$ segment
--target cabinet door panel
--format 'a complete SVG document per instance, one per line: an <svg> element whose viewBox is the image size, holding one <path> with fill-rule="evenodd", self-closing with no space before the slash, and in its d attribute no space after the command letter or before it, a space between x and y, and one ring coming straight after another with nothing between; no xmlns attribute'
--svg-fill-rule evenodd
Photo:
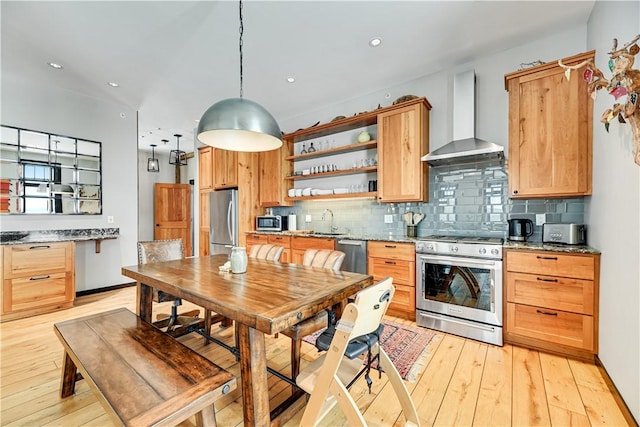
<svg viewBox="0 0 640 427"><path fill-rule="evenodd" d="M238 165L238 157L237 152L233 151L218 149L214 149L213 154L213 187L216 189L229 188L238 186L238 175L237 171Z"/></svg>
<svg viewBox="0 0 640 427"><path fill-rule="evenodd" d="M13 279L10 284L11 289L10 294L11 298L6 298L4 302L9 304L9 312L36 308L45 305L64 303L68 301L67 294L67 273L53 273L45 275Z"/></svg>
<svg viewBox="0 0 640 427"><path fill-rule="evenodd" d="M409 285L414 286L415 280L415 262L376 258L369 258L368 273L373 276L376 281L381 280L389 276L393 277L393 283L396 284Z"/></svg>
<svg viewBox="0 0 640 427"><path fill-rule="evenodd" d="M378 155L379 159L378 174L378 199L385 202L400 201L427 201L428 181L427 177L428 171L427 164L419 159L428 152L428 109L422 104L415 105L380 114L378 118Z"/></svg>
<svg viewBox="0 0 640 427"><path fill-rule="evenodd" d="M213 160L212 147L200 147L198 150L198 165L199 189L211 189L213 185L213 171L212 164Z"/></svg>
<svg viewBox="0 0 640 427"><path fill-rule="evenodd" d="M293 237L291 240L291 248L299 250L314 249L326 249L335 250L335 239L322 238L308 237Z"/></svg>
<svg viewBox="0 0 640 427"><path fill-rule="evenodd" d="M595 260L593 256L589 255L572 255L555 252L523 252L509 251L506 253L507 259L507 268L509 272L515 272L544 275L575 278L589 280L594 280L594 268Z"/></svg>
<svg viewBox="0 0 640 427"><path fill-rule="evenodd" d="M549 276L526 274L509 272L507 276L507 297L510 302L578 313L592 315L594 303L594 281Z"/></svg>
<svg viewBox="0 0 640 427"><path fill-rule="evenodd" d="M369 257L375 257L391 259L400 259L408 261L415 261L415 246L412 244L389 242L380 242L370 241L368 244L368 253Z"/></svg>
<svg viewBox="0 0 640 427"><path fill-rule="evenodd" d="M415 306L415 287L411 286L406 286L398 284L397 285L394 280L395 291L393 299L388 309L388 314L415 320L416 309Z"/></svg>
<svg viewBox="0 0 640 427"><path fill-rule="evenodd" d="M543 309L531 306L507 303L507 332L542 340L553 343L565 345L591 351L593 350L594 323L592 316L583 315L556 310Z"/></svg>
<svg viewBox="0 0 640 427"><path fill-rule="evenodd" d="M292 187L292 181L283 179L287 176L291 175L293 170L293 164L284 158L290 154L290 143L286 138L283 142L283 146L279 149L259 153L259 166L260 170L259 185L259 192L260 206L264 207L277 206L290 206L294 203L285 201L288 189Z"/></svg>
<svg viewBox="0 0 640 427"><path fill-rule="evenodd" d="M48 244L41 243L29 245L18 245L5 248L6 253L5 258L5 278L58 272L70 271L73 267L74 262L73 258L73 243L50 243Z"/></svg>

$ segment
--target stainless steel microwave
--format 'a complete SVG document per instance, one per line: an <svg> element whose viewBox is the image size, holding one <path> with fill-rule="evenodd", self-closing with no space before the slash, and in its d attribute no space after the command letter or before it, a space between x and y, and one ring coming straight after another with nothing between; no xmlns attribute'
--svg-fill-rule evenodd
<svg viewBox="0 0 640 427"><path fill-rule="evenodd" d="M279 215L266 215L262 216L256 216L256 231L282 231L287 230L287 225L288 217Z"/></svg>

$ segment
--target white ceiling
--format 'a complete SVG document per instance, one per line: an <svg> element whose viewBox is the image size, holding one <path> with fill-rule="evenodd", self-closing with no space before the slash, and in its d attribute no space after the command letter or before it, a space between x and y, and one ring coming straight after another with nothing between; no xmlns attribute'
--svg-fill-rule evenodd
<svg viewBox="0 0 640 427"><path fill-rule="evenodd" d="M487 54L511 48L532 39L588 21L593 1L245 1L244 6L244 96L260 103L280 121L314 109L449 68ZM175 149L175 133L183 134L181 149L192 151L193 130L204 111L214 102L239 95L238 3L234 1L65 1L4 1L0 2L2 46L2 73L15 73L90 96L113 101L139 111L140 147L145 149L164 138L171 141L163 150ZM368 41L375 36L383 38L378 48L369 48ZM63 64L64 70L54 70L46 64L51 61ZM108 80L120 83L118 88L108 87ZM285 82L288 75L297 78L294 84Z"/></svg>

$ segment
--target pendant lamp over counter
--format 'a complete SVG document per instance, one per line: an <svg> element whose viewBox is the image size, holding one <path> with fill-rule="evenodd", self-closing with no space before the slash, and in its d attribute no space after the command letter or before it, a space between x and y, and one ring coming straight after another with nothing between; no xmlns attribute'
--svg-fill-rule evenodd
<svg viewBox="0 0 640 427"><path fill-rule="evenodd" d="M179 143L179 138L183 136L179 134L175 134L177 141L177 145L176 150L171 150L169 158L169 164L180 166L187 166L186 152L180 150Z"/></svg>
<svg viewBox="0 0 640 427"><path fill-rule="evenodd" d="M149 144L152 148L152 158L148 158L147 169L148 172L159 172L160 170L159 161L155 156L155 150L156 144Z"/></svg>
<svg viewBox="0 0 640 427"><path fill-rule="evenodd" d="M240 30L239 48L240 54L240 97L222 100L212 105L203 115L199 122L197 133L198 140L204 144L217 148L234 151L257 152L273 150L282 146L281 133L279 126L274 118L264 107L253 101L243 98L243 27L242 0L239 4Z"/></svg>

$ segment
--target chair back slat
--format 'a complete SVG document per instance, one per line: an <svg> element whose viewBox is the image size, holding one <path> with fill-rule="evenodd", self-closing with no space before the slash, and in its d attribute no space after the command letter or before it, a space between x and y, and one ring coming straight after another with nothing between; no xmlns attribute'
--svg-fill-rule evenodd
<svg viewBox="0 0 640 427"><path fill-rule="evenodd" d="M248 255L248 257L257 259L261 259L274 261L278 261L285 247L271 244L258 244L252 246Z"/></svg>
<svg viewBox="0 0 640 427"><path fill-rule="evenodd" d="M321 249L307 249L304 254L303 259L303 265L315 267L332 269L334 271L340 271L340 269L344 260L345 256L344 252L335 250Z"/></svg>

